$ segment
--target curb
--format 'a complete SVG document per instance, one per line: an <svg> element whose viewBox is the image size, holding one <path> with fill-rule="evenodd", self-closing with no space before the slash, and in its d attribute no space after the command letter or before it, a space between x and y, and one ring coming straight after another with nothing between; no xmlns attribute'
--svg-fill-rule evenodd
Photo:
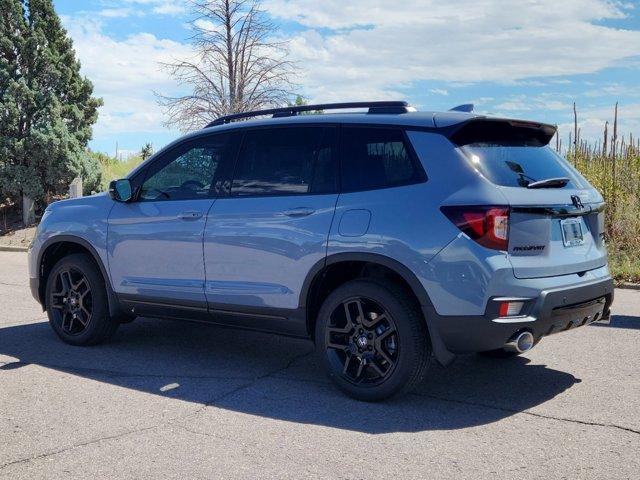
<svg viewBox="0 0 640 480"><path fill-rule="evenodd" d="M15 252L26 252L28 251L28 247L14 246L0 245L0 251Z"/></svg>
<svg viewBox="0 0 640 480"><path fill-rule="evenodd" d="M640 290L640 284L636 283L626 282L622 282L620 283L615 285L616 288L634 290Z"/></svg>

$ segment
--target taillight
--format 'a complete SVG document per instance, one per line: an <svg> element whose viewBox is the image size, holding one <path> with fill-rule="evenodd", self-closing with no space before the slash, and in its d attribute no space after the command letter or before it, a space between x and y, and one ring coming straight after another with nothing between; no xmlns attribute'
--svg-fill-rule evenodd
<svg viewBox="0 0 640 480"><path fill-rule="evenodd" d="M502 206L445 206L440 209L458 228L478 243L488 248L507 251L508 246L509 208Z"/></svg>

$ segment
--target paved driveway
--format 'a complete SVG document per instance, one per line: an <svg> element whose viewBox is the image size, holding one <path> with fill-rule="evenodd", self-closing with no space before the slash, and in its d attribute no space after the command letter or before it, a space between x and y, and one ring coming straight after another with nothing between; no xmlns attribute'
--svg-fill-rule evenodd
<svg viewBox="0 0 640 480"><path fill-rule="evenodd" d="M384 404L363 404L344 397L328 384L316 367L309 342L204 325L144 319L122 327L110 344L91 348L72 347L57 341L27 289L26 253L0 253L0 478L306 478L432 478L437 479L522 478L640 478L640 291L618 290L611 326L589 326L546 339L526 356L508 361L486 359L475 356L462 357L447 369L436 367L415 394Z"/></svg>

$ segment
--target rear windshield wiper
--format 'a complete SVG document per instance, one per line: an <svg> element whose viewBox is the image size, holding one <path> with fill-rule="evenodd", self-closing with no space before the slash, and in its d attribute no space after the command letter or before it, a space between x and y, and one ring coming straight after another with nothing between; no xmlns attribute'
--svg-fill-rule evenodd
<svg viewBox="0 0 640 480"><path fill-rule="evenodd" d="M551 178L538 181L532 182L527 185L527 188L531 189L544 188L561 188L566 186L570 181L570 179L565 177L558 177L556 178Z"/></svg>

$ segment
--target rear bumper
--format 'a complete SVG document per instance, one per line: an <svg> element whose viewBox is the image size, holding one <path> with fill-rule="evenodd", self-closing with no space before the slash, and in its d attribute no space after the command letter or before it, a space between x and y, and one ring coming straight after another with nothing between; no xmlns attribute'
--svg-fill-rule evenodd
<svg viewBox="0 0 640 480"><path fill-rule="evenodd" d="M468 353L492 350L502 347L516 332L527 330L534 334L536 341L545 336L587 324L608 317L614 289L612 277L605 278L575 286L543 290L528 304L526 316L503 319L498 317L495 307L495 302L489 301L484 316L446 316L438 315L433 308L425 307L425 314L430 316L432 328L436 328L445 348L453 353Z"/></svg>

